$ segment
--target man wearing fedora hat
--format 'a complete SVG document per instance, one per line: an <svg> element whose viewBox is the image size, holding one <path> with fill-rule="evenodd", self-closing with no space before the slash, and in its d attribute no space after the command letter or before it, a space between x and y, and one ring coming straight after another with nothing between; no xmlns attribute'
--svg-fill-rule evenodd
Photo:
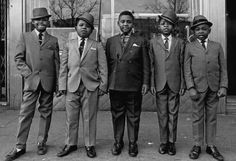
<svg viewBox="0 0 236 161"><path fill-rule="evenodd" d="M28 136L33 117L35 112L36 104L37 100L39 101L39 105L38 109L40 113L40 117L38 137L38 149L37 154L42 155L47 152L46 142L48 137L48 132L50 127L53 103L53 93L55 93L59 70L59 53L58 40L55 36L49 35L46 31L47 26L48 28L50 14L49 16L46 8L34 8L33 11L32 23L35 28L32 32L28 32L21 34L19 41L16 48L16 53L15 58L16 66L24 80L23 94L23 98L20 109L19 120L19 126L17 136L17 141L16 146L6 157L6 161L10 161L17 158L26 152L26 143Z"/></svg>
<svg viewBox="0 0 236 161"><path fill-rule="evenodd" d="M98 97L106 93L107 89L107 65L105 52L100 42L90 39L89 37L92 32L94 28L94 19L92 15L88 13L84 13L83 15L77 18L77 22L75 27L77 34L69 36L68 42L65 44L61 58L61 62L59 76L59 94L65 94L66 98L66 125L67 127L65 144L64 148L56 155L59 157L63 157L76 150L77 150L78 138L79 121L80 111L82 115L83 132L85 148L87 153L88 157L92 158L96 156L95 146L96 142L96 124L98 105Z"/></svg>
<svg viewBox="0 0 236 161"><path fill-rule="evenodd" d="M185 52L185 61L184 65L185 77L186 85L189 92L189 95L192 101L192 105L193 111L192 110L193 122L192 124L193 132L194 145L190 152L189 157L192 159L197 159L201 152L201 146L204 145L204 140L207 145L206 152L214 157L217 161L223 161L224 159L217 149L215 145L216 133L217 121L216 123L217 115L217 109L220 97L224 97L226 94L226 90L228 86L228 79L227 74L226 59L224 54L223 49L220 43L209 40L208 35L210 34L211 30L212 23L207 20L203 15L199 15L194 17L193 22L191 28L193 31L196 38L193 42L187 44Z"/></svg>
<svg viewBox="0 0 236 161"><path fill-rule="evenodd" d="M173 10L166 10L163 14L159 16L158 26L160 31L161 35L153 38L150 42L151 71L151 92L156 98L157 112L159 125L160 135L160 142L159 153L163 154L176 155L176 149L175 144L177 136L177 126L179 106L179 97L184 94L185 90L185 84L183 74L184 44L183 40L174 36L173 33L174 28L177 22L177 16Z"/></svg>

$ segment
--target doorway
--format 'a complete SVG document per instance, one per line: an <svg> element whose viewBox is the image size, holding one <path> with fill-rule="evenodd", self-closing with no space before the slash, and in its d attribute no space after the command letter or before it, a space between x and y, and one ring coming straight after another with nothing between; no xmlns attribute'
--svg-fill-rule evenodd
<svg viewBox="0 0 236 161"><path fill-rule="evenodd" d="M228 91L228 95L236 95L236 70L235 72L236 66L236 62L235 64L236 58L235 44L236 40L236 12L235 8L233 4L233 1L228 1L228 0L226 1L227 21L227 60L228 76L229 82Z"/></svg>
<svg viewBox="0 0 236 161"><path fill-rule="evenodd" d="M7 2L9 1L4 0L0 0L0 5L1 3L0 10L0 102L6 102L7 100L7 91L6 84L7 86L6 71L6 60L7 42L7 22Z"/></svg>

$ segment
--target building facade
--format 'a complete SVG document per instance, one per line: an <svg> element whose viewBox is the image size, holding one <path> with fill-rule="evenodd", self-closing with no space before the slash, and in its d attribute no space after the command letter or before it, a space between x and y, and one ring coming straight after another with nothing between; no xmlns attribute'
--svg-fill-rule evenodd
<svg viewBox="0 0 236 161"><path fill-rule="evenodd" d="M51 24L48 32L58 37L60 46L65 42L69 31L74 31L74 21L76 17L86 11L90 11L95 16L95 30L93 37L101 41L105 44L107 38L118 33L117 20L119 13L124 10L129 10L133 12L136 18L135 25L135 30L141 32L145 37L149 39L156 34L156 19L161 12L167 8L174 8L181 21L180 28L178 32L182 37L187 39L191 34L189 27L194 16L198 14L204 14L213 24L210 39L217 41L221 43L227 57L229 78L229 88L227 98L222 98L219 107L219 113L231 113L235 111L234 100L236 100L236 84L234 83L236 79L234 71L236 65L233 61L235 57L233 53L233 43L236 38L236 30L234 29L236 24L236 11L232 8L233 4L225 0L175 0L172 4L165 0L102 0L74 1L67 0L68 4L63 4L61 0L1 0L1 32L0 79L0 102L0 108L15 109L19 109L22 96L22 79L15 66L14 57L16 44L21 32L32 31L31 19L32 13L32 9L36 7L44 7L48 8L49 12L52 16L50 20ZM143 101L143 108L147 110L155 110L154 105L154 98L148 94ZM187 94L181 100L181 112L189 112L190 103ZM101 97L100 106L101 109L109 109L109 101L107 96ZM59 99L55 99L58 106L62 106Z"/></svg>

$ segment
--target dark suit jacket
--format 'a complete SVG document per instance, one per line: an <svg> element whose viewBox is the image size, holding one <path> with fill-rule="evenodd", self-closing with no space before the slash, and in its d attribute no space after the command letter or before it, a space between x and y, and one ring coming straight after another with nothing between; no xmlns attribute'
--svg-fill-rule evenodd
<svg viewBox="0 0 236 161"><path fill-rule="evenodd" d="M220 87L224 87L227 88L228 86L227 68L226 64L226 60L222 47L219 43L212 41L208 41L207 49L205 50L201 45L198 40L194 40L196 41L189 43L186 45L185 56L185 65L184 63L185 76L186 84L188 89L192 87L196 88L196 90L200 92L204 92L208 87L213 91L217 91Z"/></svg>
<svg viewBox="0 0 236 161"><path fill-rule="evenodd" d="M106 52L108 64L108 72L109 88L110 90L127 91L140 91L143 84L149 85L149 80L150 66L149 57L147 51L146 44L143 38L135 34L131 34L128 42L124 50L122 47L120 35L113 36L107 40L106 47Z"/></svg>
<svg viewBox="0 0 236 161"><path fill-rule="evenodd" d="M185 84L183 75L184 47L184 41L179 38L173 37L172 38L172 39L171 45L169 53L165 51L165 47L161 36L157 36L150 41L150 48L151 70L151 86L155 88L157 92L161 91L165 86L166 82L167 83L169 87L173 92L178 93L180 90L180 88L185 88Z"/></svg>
<svg viewBox="0 0 236 161"><path fill-rule="evenodd" d="M40 81L44 90L48 92L54 92L57 82L59 71L59 53L58 40L55 36L49 35L46 31L44 40L40 46L39 42L38 37L35 31L30 32L22 33L19 40L17 45L16 50L15 60L17 69L19 70L24 79L24 91L35 91L37 88Z"/></svg>

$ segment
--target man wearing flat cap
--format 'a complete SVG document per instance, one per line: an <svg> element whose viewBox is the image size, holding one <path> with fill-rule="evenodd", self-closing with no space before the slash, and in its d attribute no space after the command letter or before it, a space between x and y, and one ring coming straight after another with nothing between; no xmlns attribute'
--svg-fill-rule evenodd
<svg viewBox="0 0 236 161"><path fill-rule="evenodd" d="M203 15L199 15L194 17L193 23L191 27L193 31L196 38L193 42L187 44L185 51L185 57L184 68L186 85L189 92L189 95L192 101L192 111L193 121L192 125L193 133L194 145L190 152L189 157L192 159L197 159L201 152L201 146L206 145L206 153L212 155L216 160L221 161L225 160L222 155L221 155L215 145L216 141L217 113L217 109L219 102L219 98L226 96L226 91L228 87L228 82L226 60L221 44L217 42L210 40L208 37L209 33L210 35L212 23L207 20Z"/></svg>
<svg viewBox="0 0 236 161"><path fill-rule="evenodd" d="M60 70L59 77L59 94L65 94L66 98L66 136L65 145L63 149L56 155L59 157L63 157L76 150L77 150L78 139L78 135L80 112L82 116L83 134L85 147L88 157L92 158L96 156L95 146L96 142L96 124L98 105L98 97L106 93L107 89L107 63L106 59L105 52L101 44L96 41L89 38L94 28L94 19L92 15L88 13L84 13L83 15L77 18L75 29L77 33L73 35L69 36L68 42L65 44L61 58Z"/></svg>
<svg viewBox="0 0 236 161"><path fill-rule="evenodd" d="M39 130L37 142L38 144L38 149L37 153L40 155L44 155L47 151L46 143L48 136L48 132L50 127L53 104L53 93L55 93L59 70L59 51L58 42L57 38L47 33L46 30L49 24L49 17L52 15L49 15L46 8L34 8L33 11L32 24L34 25L35 29L31 32L22 33L16 47L16 53L15 58L16 66L20 73L23 78L24 85L23 90L23 97L20 109L19 120L19 125L17 135L17 141L16 146L6 157L6 161L10 161L15 159L22 155L26 152L26 144L30 128L35 111L36 105L37 99L39 103L38 111L40 112Z"/></svg>

